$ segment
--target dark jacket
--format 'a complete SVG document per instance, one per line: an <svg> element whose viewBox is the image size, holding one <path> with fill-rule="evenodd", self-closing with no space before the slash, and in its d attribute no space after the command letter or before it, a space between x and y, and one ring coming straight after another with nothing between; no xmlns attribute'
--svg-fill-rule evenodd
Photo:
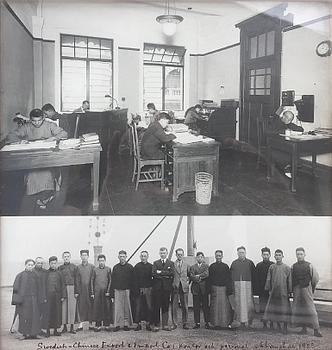
<svg viewBox="0 0 332 350"><path fill-rule="evenodd" d="M200 291L202 295L208 292L208 285L207 285L209 274L209 265L204 262L199 266L197 262L196 264L191 266L189 272L191 282L191 291L193 295L198 295Z"/></svg>
<svg viewBox="0 0 332 350"><path fill-rule="evenodd" d="M164 155L161 149L161 145L173 140L177 137L172 134L166 134L160 123L157 120L149 125L148 129L144 133L141 143L141 156L145 159L163 159Z"/></svg>
<svg viewBox="0 0 332 350"><path fill-rule="evenodd" d="M153 263L152 271L153 281L153 289L156 290L162 290L171 291L174 277L174 270L175 272L174 264L173 262L167 259L166 260L164 266L163 265L161 259L159 259ZM158 273L157 272L158 270L162 272Z"/></svg>

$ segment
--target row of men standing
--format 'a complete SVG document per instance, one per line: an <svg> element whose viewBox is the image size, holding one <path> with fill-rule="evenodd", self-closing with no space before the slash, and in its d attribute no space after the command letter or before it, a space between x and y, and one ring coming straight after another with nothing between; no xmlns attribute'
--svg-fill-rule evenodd
<svg viewBox="0 0 332 350"><path fill-rule="evenodd" d="M200 311L202 307L206 328L219 328L232 329L231 324L236 321L243 326L251 325L254 315L253 292L259 296L261 310L264 314L263 321L265 329L268 321L284 322L285 326L290 320L291 312L289 299L290 293L294 291L293 323L303 325L302 333L306 332L306 326L310 324L315 330L315 335L320 336L317 314L313 302L313 292L317 282L313 266L302 259L292 266L294 274L291 278L290 267L282 263L283 254L279 249L274 256L281 255L275 264L269 261L270 251L267 247L262 249L263 261L255 267L252 261L246 258L246 251L244 247L237 248L238 257L230 267L222 262L223 253L220 249L215 252L216 262L209 266L204 260L204 254L200 252L196 255L196 263L190 267L184 260L184 251L180 248L176 250L177 259L173 262L167 259L167 248L161 248L159 252L161 258L152 264L148 263L148 251L142 251L140 255L141 261L134 267L127 262L127 255L125 251L119 251L119 262L112 270L105 265L106 259L104 255L99 255L97 268L88 262L89 250L80 250L82 263L77 266L70 262L70 252L63 252L64 264L57 267L57 257L51 257L49 270L42 269L42 258L36 258L36 265L30 258L25 264L31 266L17 276L14 285L12 303L16 305L19 318L19 332L23 334L24 338L35 337L41 328L46 329L46 336L50 336L50 329L54 327L54 335L60 335L58 328L63 325L62 332L67 332L70 324L70 333L83 330L83 321L88 321L90 330L100 331L102 324L108 330L118 331L122 327L127 331L134 321L137 325L136 330L142 330L142 320L146 320L147 330L158 331L161 325L164 330L174 330L178 324L178 305L182 310L182 327L188 330L188 296L190 285L193 299L195 329L200 328ZM169 307L171 301L172 326L168 327ZM73 324L77 322L81 323L75 331ZM304 255L302 247L297 253ZM114 329L108 326L114 322ZM91 326L94 320L95 327Z"/></svg>

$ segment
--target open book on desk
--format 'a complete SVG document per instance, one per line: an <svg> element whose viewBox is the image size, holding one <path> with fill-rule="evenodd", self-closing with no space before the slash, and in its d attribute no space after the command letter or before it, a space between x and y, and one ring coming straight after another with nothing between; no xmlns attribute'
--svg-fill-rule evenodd
<svg viewBox="0 0 332 350"><path fill-rule="evenodd" d="M23 151L49 149L55 148L57 142L55 141L38 140L36 141L31 141L27 143L17 143L13 144L5 145L0 151Z"/></svg>

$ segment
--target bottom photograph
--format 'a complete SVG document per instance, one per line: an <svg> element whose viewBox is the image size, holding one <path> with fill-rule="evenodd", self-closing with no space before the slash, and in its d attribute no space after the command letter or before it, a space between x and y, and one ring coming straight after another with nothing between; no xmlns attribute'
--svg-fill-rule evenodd
<svg viewBox="0 0 332 350"><path fill-rule="evenodd" d="M332 267L331 248L332 244L331 219L327 217L316 217L174 216L93 216L89 217L1 217L0 348L8 350L71 349L311 349L332 349Z"/></svg>

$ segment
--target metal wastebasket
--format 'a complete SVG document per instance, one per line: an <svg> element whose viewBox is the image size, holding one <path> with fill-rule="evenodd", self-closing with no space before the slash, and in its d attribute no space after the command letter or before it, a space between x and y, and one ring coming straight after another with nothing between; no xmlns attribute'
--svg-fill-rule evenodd
<svg viewBox="0 0 332 350"><path fill-rule="evenodd" d="M205 172L199 172L195 174L195 178L196 198L196 202L199 204L206 205L210 204L211 200L211 196L213 180L213 175L210 174Z"/></svg>

